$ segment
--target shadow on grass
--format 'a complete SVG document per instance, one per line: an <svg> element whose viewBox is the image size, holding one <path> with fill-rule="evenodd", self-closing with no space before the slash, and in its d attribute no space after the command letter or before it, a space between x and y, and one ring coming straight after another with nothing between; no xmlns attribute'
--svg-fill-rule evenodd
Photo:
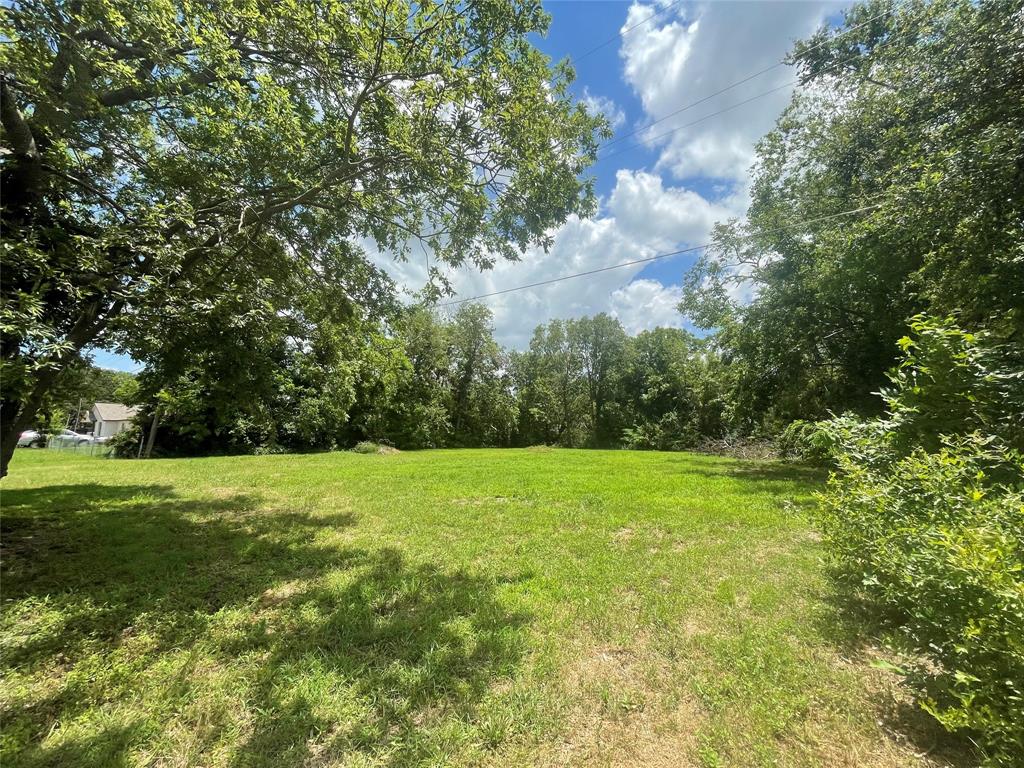
<svg viewBox="0 0 1024 768"><path fill-rule="evenodd" d="M893 627L899 626L899 617L885 614L880 608L867 602L854 586L844 582L831 572L828 577L823 611L816 618L816 627L820 636L837 648L844 658L853 660L864 666L875 665L891 654L882 650L886 644L885 637L892 637ZM948 732L912 698L911 692L888 677L888 682L872 694L880 723L894 741L908 743L917 754L926 755L937 764L959 768L972 768L979 764L980 756L968 737Z"/></svg>
<svg viewBox="0 0 1024 768"><path fill-rule="evenodd" d="M158 759L162 748L188 743L186 764L222 763L238 766L291 766L363 756L376 763L398 766L435 758L458 729L474 722L481 699L498 680L513 675L524 651L527 615L507 611L495 594L501 582L407 561L398 550L349 547L317 535L355 525L354 516L263 511L257 498L243 494L203 500L180 498L168 487L82 484L3 492L3 669L33 682L15 707L4 702L4 766L113 766L132 763L140 749Z"/></svg>
<svg viewBox="0 0 1024 768"><path fill-rule="evenodd" d="M689 456L684 456L679 459L679 463L685 463L685 472L712 478L727 477L748 480L755 483L774 484L795 484L810 487L823 485L828 478L828 470L803 464L780 461L736 459L726 457L712 456L705 460L695 461Z"/></svg>
<svg viewBox="0 0 1024 768"><path fill-rule="evenodd" d="M726 474L731 476L760 482L787 483L795 483L818 486L823 485L828 478L828 469L778 461L743 461L728 467Z"/></svg>

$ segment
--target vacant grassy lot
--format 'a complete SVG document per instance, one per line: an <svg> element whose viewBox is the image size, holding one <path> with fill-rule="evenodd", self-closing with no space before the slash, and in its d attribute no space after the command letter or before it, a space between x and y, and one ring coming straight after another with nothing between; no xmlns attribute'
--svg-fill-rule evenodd
<svg viewBox="0 0 1024 768"><path fill-rule="evenodd" d="M335 454L121 462L22 449L3 485L2 765L286 766L531 765L565 766L814 765L884 766L942 764L932 738L897 696L890 676L871 666L872 650L850 646L827 595L817 542L802 511L818 479L797 469L691 455L530 449L421 452L390 455Z"/></svg>

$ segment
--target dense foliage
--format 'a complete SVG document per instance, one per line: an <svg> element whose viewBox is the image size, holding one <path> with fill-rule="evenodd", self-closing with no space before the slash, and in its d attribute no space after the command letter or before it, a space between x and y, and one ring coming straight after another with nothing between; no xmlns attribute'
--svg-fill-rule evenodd
<svg viewBox="0 0 1024 768"><path fill-rule="evenodd" d="M727 429L726 405L720 384L723 366L702 342L683 330L662 328L628 337L618 320L605 314L538 326L528 350L510 353L495 341L491 313L482 305L466 304L448 318L420 305L397 311L387 324L364 324L358 337L348 323L345 334L325 337L323 324L309 327L307 336L293 319L277 329L264 325L258 342L225 346L226 351L162 367L150 366L139 376L135 400L144 407L139 423L148 425L157 406L161 413L157 449L167 455L345 448L365 439L403 448L503 446L536 444L673 449L697 446L702 439L721 436ZM288 342L303 337L301 348Z"/></svg>
<svg viewBox="0 0 1024 768"><path fill-rule="evenodd" d="M954 310L968 327L982 327L1019 344L1024 333L1024 34L1024 11L1019 0L940 0L901 2L876 0L851 8L839 33L824 31L796 45L791 55L804 83L773 130L759 143L747 220L718 228L714 245L687 278L683 310L699 324L713 329L734 370L732 399L744 428L826 417L830 411L877 412L878 402L872 395L895 360L894 340L906 335L908 318L922 311L942 316Z"/></svg>
<svg viewBox="0 0 1024 768"><path fill-rule="evenodd" d="M2 126L2 259L0 474L5 474L18 434L30 422L88 346L112 346L160 369L178 353L202 361L233 343L250 344L262 328L308 312L311 292L338 334L339 316L355 319L354 345L380 297L362 291L368 266L358 243L369 241L399 256L419 242L438 264L483 266L549 240L552 226L593 207L592 184L579 176L592 159L604 119L590 115L567 94L572 70L552 63L527 38L546 29L549 18L533 0L299 2L160 2L42 0L11 4L0 21L0 122ZM263 357L307 353L300 343L297 351L262 348Z"/></svg>
<svg viewBox="0 0 1024 768"><path fill-rule="evenodd" d="M838 468L822 498L821 521L833 568L850 591L876 608L898 649L908 654L908 676L926 709L951 730L970 729L992 765L1016 765L1024 752L1024 576L1024 433L1024 357L993 342L989 335L967 333L952 322L916 318L913 338L902 339L903 361L891 374L892 387L884 392L886 415L866 422L847 416L825 424Z"/></svg>

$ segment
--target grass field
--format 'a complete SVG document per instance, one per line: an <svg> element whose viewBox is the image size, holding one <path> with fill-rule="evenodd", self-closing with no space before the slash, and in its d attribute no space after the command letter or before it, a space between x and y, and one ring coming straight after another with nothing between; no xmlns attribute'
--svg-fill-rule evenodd
<svg viewBox="0 0 1024 768"><path fill-rule="evenodd" d="M806 509L820 477L797 468L682 454L525 449L119 461L20 449L3 484L2 753L3 766L519 766L901 766L946 764L935 735L900 697L892 675L871 665L878 652L855 645L830 598Z"/></svg>

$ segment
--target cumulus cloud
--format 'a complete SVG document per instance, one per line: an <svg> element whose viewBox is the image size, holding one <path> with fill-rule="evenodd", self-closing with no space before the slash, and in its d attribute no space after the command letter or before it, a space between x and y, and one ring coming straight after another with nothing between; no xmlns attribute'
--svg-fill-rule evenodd
<svg viewBox="0 0 1024 768"><path fill-rule="evenodd" d="M681 287L677 285L665 286L655 280L637 279L625 286L612 292L610 299L610 313L618 319L629 334L635 334L658 327L682 327L682 317L676 308L682 297Z"/></svg>
<svg viewBox="0 0 1024 768"><path fill-rule="evenodd" d="M500 261L486 273L465 268L454 271L450 277L460 299L647 258L680 245L704 243L714 223L736 213L736 209L720 202L712 203L686 187L666 187L659 176L641 171L620 170L604 215L587 220L573 216L555 232L551 250L530 249L519 262ZM520 349L526 346L535 326L555 318L577 317L605 311L615 313L631 333L660 325L678 325L682 320L675 311L678 288L652 289L662 284L652 280L632 281L644 267L642 263L482 300L493 312L500 342ZM364 243L373 260L412 292L422 287L426 279L427 263L423 255L399 263Z"/></svg>
<svg viewBox="0 0 1024 768"><path fill-rule="evenodd" d="M790 98L791 88L784 87L774 93L688 127L681 127L763 92L782 86L794 79L792 68L779 67L678 114L672 113L782 60L794 40L809 35L837 5L801 2L743 3L712 2L699 6L682 4L674 18L668 14L625 35L620 50L626 79L642 102L648 122L662 120L640 136L662 150L658 165L680 179L695 176L741 179L753 160L753 145L767 131ZM650 5L633 3L623 28L639 23L653 12Z"/></svg>
<svg viewBox="0 0 1024 768"><path fill-rule="evenodd" d="M718 202L710 202L699 194L682 186L665 188L661 176L643 171L633 171L622 169L615 174L617 182L608 202L608 207L620 228L629 235L669 246L682 243L694 244L705 240L714 223L742 213L742 201L731 198Z"/></svg>

